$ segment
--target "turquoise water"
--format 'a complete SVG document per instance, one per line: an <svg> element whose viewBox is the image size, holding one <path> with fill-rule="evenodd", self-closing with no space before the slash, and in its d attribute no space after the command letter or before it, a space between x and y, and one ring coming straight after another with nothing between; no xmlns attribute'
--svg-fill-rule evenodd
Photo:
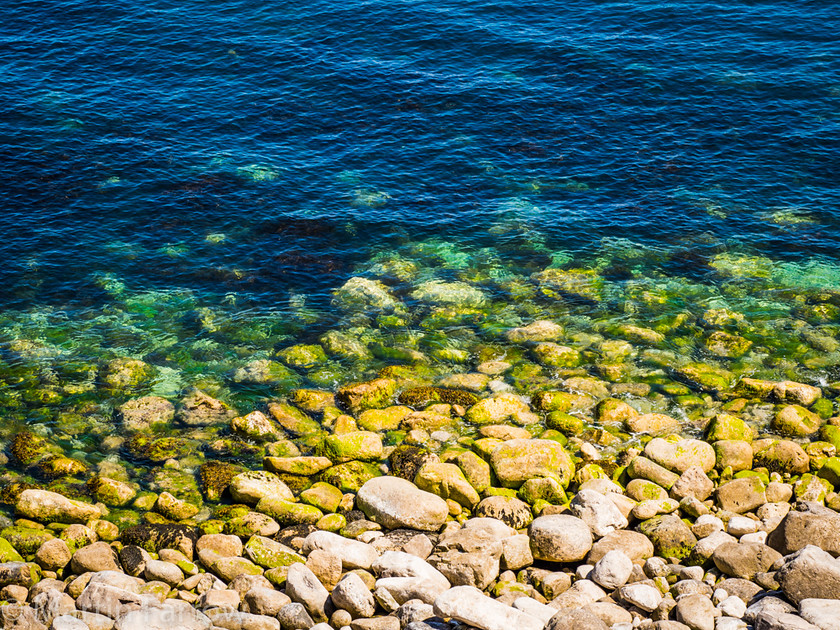
<svg viewBox="0 0 840 630"><path fill-rule="evenodd" d="M0 436L7 441L25 426L91 465L116 454L104 440L123 433L112 410L130 397L151 393L174 400L194 385L246 412L297 387L334 388L395 365L407 366L424 383L473 370L483 360L504 359L514 366L501 382L526 395L577 375L650 385L653 392L635 404L683 418L690 433L721 406L695 387L679 395L674 369L698 360L737 377L788 378L825 386L840 380L840 268L838 241L840 83L837 9L831 2L573 2L541 4L460 2L245 3L240 1L124 3L92 9L87 2L35 4L13 1L6 6L0 49L0 174L2 181L0 309ZM561 342L579 354L569 365L542 364L527 345L507 341L508 329L549 318L565 327ZM324 353L303 364L288 360L271 378L251 378L236 372L256 359L284 362L283 350L297 344L321 344ZM108 387L109 360L142 360L150 370L134 389ZM348 297L338 289L357 276L378 283L376 296ZM708 339L718 329L737 337L744 351L722 350ZM629 341L630 349L613 354L613 340ZM707 312L732 311L716 324Z"/></svg>

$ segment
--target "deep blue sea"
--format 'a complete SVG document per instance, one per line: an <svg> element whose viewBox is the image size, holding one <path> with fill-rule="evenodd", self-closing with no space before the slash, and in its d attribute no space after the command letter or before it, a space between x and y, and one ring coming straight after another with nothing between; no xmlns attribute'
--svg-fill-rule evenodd
<svg viewBox="0 0 840 630"><path fill-rule="evenodd" d="M374 373L388 363L429 362L437 372L469 372L509 328L543 317L564 322L572 348L618 322L665 331L664 350L745 373L826 382L839 380L840 194L840 10L829 0L479 2L179 0L103 2L7 0L0 11L0 341L0 399L11 426L53 426L70 410L97 422L129 394L107 398L101 388L104 365L115 357L142 360L157 372L153 392L174 399L190 383L236 402L243 390L231 376L238 366L337 329L372 348L372 358L333 353L315 366L290 363L295 384L330 388ZM745 315L750 325L738 330L755 345L745 359L707 352L702 312L724 307ZM402 305L388 314L376 303L354 311L334 302L335 291L355 276L379 283ZM592 274L598 293L546 290L534 276L548 268ZM433 296L419 288L431 281L481 291L481 299ZM79 448L96 451L96 440Z"/></svg>

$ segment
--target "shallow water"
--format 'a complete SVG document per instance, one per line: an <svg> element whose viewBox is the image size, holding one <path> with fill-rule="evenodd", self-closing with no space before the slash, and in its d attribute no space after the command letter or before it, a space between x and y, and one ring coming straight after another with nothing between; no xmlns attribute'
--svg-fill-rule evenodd
<svg viewBox="0 0 840 630"><path fill-rule="evenodd" d="M192 384L247 411L300 385L327 388L374 375L387 365L420 363L430 380L471 370L482 360L504 357L520 366L502 380L525 393L555 385L562 376L605 373L603 339L628 339L634 348L609 379L653 384L655 394L634 402L684 418L689 433L719 407L702 398L657 397L677 366L698 359L740 375L826 384L840 380L840 261L838 257L840 54L835 37L840 21L833 2L572 2L548 4L453 2L290 2L279 6L231 1L144 4L130 1L92 11L88 3L8 3L0 49L0 172L3 202L0 279L0 403L6 440L27 425L91 464L108 455L102 438L120 431L111 410L129 397L151 392L174 400ZM339 357L291 371L280 384L236 383L234 370L297 343L313 343L330 331L347 331L369 348L362 358ZM505 331L543 317L565 326L563 343L582 353L579 364L565 370L537 366L528 347L505 342ZM355 276L382 280L399 304L394 308L340 307L334 291ZM135 392L103 388L104 365L116 356L143 359L155 376ZM592 271L593 293L546 288L532 275L548 268ZM719 326L753 344L738 358L709 351L708 336ZM417 287L434 280L466 282L481 294L435 301ZM726 308L744 316L717 326L704 323L705 311ZM663 339L643 342L621 324L655 329Z"/></svg>

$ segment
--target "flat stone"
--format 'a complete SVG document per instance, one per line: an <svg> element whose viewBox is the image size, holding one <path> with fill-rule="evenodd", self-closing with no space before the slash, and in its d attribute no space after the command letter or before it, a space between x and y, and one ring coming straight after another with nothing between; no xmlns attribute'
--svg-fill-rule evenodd
<svg viewBox="0 0 840 630"><path fill-rule="evenodd" d="M836 630L840 629L840 600L836 599L812 599L801 600L799 613L802 618L808 622L818 627L822 630Z"/></svg>
<svg viewBox="0 0 840 630"><path fill-rule="evenodd" d="M805 599L840 599L840 561L835 560L829 553L813 545L809 545L794 554L786 557L785 563L777 573L777 579L788 599L797 604Z"/></svg>
<svg viewBox="0 0 840 630"><path fill-rule="evenodd" d="M428 531L437 531L443 524L449 514L449 508L443 499L433 494L421 490L411 482L400 478L383 476L369 480L360 488L356 498L357 506L372 520L389 529L407 528Z"/></svg>
<svg viewBox="0 0 840 630"><path fill-rule="evenodd" d="M52 522L65 523L84 523L101 517L101 511L94 505L80 501L69 499L60 494L46 490L28 489L21 493L15 505L16 511L21 516L46 523Z"/></svg>
<svg viewBox="0 0 840 630"><path fill-rule="evenodd" d="M469 586L457 586L447 591L437 598L434 604L434 612L442 617L452 618L481 630L510 630L514 627L518 630L543 630L544 625L543 621L519 610L515 609L484 595L479 589Z"/></svg>

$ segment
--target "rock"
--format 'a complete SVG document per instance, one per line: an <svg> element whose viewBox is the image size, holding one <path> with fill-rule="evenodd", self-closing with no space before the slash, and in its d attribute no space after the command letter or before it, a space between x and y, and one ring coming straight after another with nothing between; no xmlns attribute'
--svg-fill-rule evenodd
<svg viewBox="0 0 840 630"><path fill-rule="evenodd" d="M469 483L458 466L454 464L430 462L422 466L415 477L414 482L420 489L439 496L444 499L450 499L469 509L473 508L480 500L478 493Z"/></svg>
<svg viewBox="0 0 840 630"><path fill-rule="evenodd" d="M777 615L771 615L766 613L762 613L756 617L754 624L754 630L818 630L817 627L807 622L799 616L792 614L784 613Z"/></svg>
<svg viewBox="0 0 840 630"><path fill-rule="evenodd" d="M372 617L376 608L376 603L372 594L358 575L352 572L347 574L338 583L332 591L331 596L333 602L337 607L348 611L354 619Z"/></svg>
<svg viewBox="0 0 840 630"><path fill-rule="evenodd" d="M284 630L311 629L316 623L310 616L302 604L295 602L283 607L278 614L277 618Z"/></svg>
<svg viewBox="0 0 840 630"><path fill-rule="evenodd" d="M256 410L244 416L236 416L231 421L231 429L235 433L249 439L259 441L267 441L281 437L282 432L279 426L272 422L266 415Z"/></svg>
<svg viewBox="0 0 840 630"><path fill-rule="evenodd" d="M489 496L482 500L476 507L475 512L476 516L498 519L514 529L521 529L528 526L533 520L532 512L530 506L526 503L514 497L502 496Z"/></svg>
<svg viewBox="0 0 840 630"><path fill-rule="evenodd" d="M88 585L76 601L76 605L79 610L100 614L111 618L116 619L131 611L140 609L145 601L141 596L135 593L99 582L95 582Z"/></svg>
<svg viewBox="0 0 840 630"><path fill-rule="evenodd" d="M341 287L334 291L333 305L345 311L384 312L392 311L400 305L399 301L395 299L388 289L382 282L360 277L352 277Z"/></svg>
<svg viewBox="0 0 840 630"><path fill-rule="evenodd" d="M65 541L56 538L44 542L38 549L35 555L35 560L43 569L53 571L58 571L64 568L70 561L72 557L72 553Z"/></svg>
<svg viewBox="0 0 840 630"><path fill-rule="evenodd" d="M711 471L715 465L715 452L711 445L700 440L690 439L684 439L674 442L659 438L654 438L646 445L644 453L647 458L669 470L681 474L690 468L695 466L701 468L705 472Z"/></svg>
<svg viewBox="0 0 840 630"><path fill-rule="evenodd" d="M262 569L246 558L238 557L222 557L214 561L210 568L213 572L226 582L230 582L239 576L248 575L262 575Z"/></svg>
<svg viewBox="0 0 840 630"><path fill-rule="evenodd" d="M609 592L625 585L633 570L633 561L623 552L619 550L613 550L606 553L595 565L588 577Z"/></svg>
<svg viewBox="0 0 840 630"><path fill-rule="evenodd" d="M199 599L199 605L204 609L219 608L236 611L240 607L241 599L237 591L229 589L212 589L203 593Z"/></svg>
<svg viewBox="0 0 840 630"><path fill-rule="evenodd" d="M612 501L600 493L585 489L579 491L569 506L570 511L589 526L595 538L600 538L616 530L626 528L629 523Z"/></svg>
<svg viewBox="0 0 840 630"><path fill-rule="evenodd" d="M733 415L723 413L716 416L709 424L706 429L705 440L710 443L723 440L735 440L751 442L753 439L753 431L745 421L738 417Z"/></svg>
<svg viewBox="0 0 840 630"><path fill-rule="evenodd" d="M46 630L47 627L39 621L36 611L32 607L15 603L0 606L0 625L6 630Z"/></svg>
<svg viewBox="0 0 840 630"><path fill-rule="evenodd" d="M223 628L226 630L280 630L280 624L278 620L267 616L255 615L242 612L223 612L212 616L213 628Z"/></svg>
<svg viewBox="0 0 840 630"><path fill-rule="evenodd" d="M255 505L262 499L266 497L272 497L290 501L295 501L294 494L282 480L274 474L266 471L247 471L233 477L229 486L229 490L235 501Z"/></svg>
<svg viewBox="0 0 840 630"><path fill-rule="evenodd" d="M302 551L307 554L316 549L327 551L339 557L345 570L360 569L369 570L379 556L375 549L367 544L325 531L316 531L307 536L303 544Z"/></svg>
<svg viewBox="0 0 840 630"><path fill-rule="evenodd" d="M383 408L390 406L398 384L393 379L381 378L370 381L340 388L336 395L336 400L356 415L368 409Z"/></svg>
<svg viewBox="0 0 840 630"><path fill-rule="evenodd" d="M434 612L441 617L452 618L481 630L510 630L514 627L518 630L543 630L544 625L542 621L525 613L505 605L485 595L478 589L470 586L457 586L447 591L434 601Z"/></svg>
<svg viewBox="0 0 840 630"><path fill-rule="evenodd" d="M765 467L771 472L788 473L792 475L803 474L809 472L809 457L798 443L786 440L760 439L752 442L753 454L753 464L757 467Z"/></svg>
<svg viewBox="0 0 840 630"><path fill-rule="evenodd" d="M200 511L199 507L188 502L179 499L168 492L162 492L158 497L154 507L155 511L167 518L173 520L184 520L192 518Z"/></svg>
<svg viewBox="0 0 840 630"><path fill-rule="evenodd" d="M805 620L823 630L836 630L840 629L840 600L836 599L805 599L800 602L800 616Z"/></svg>
<svg viewBox="0 0 840 630"><path fill-rule="evenodd" d="M26 489L19 495L15 507L18 514L27 518L47 523L53 522L62 523L86 523L101 516L100 510L95 505L69 499L60 494L46 490Z"/></svg>
<svg viewBox="0 0 840 630"><path fill-rule="evenodd" d="M501 392L480 400L470 407L465 418L470 422L477 425L484 425L501 424L509 422L522 426L532 424L539 421L539 417L531 411L527 403L518 395L506 392Z"/></svg>
<svg viewBox="0 0 840 630"><path fill-rule="evenodd" d="M413 599L418 599L428 604L433 603L438 596L450 588L450 581L439 571L427 562L404 552L389 551L383 554L374 565L373 569L380 577L376 583L377 590L383 589L389 592L398 605Z"/></svg>
<svg viewBox="0 0 840 630"><path fill-rule="evenodd" d="M619 592L622 600L638 608L647 612L651 612L657 608L662 600L662 596L658 589L651 585L639 583L622 586Z"/></svg>
<svg viewBox="0 0 840 630"><path fill-rule="evenodd" d="M537 518L530 524L529 533L532 553L535 559L556 562L571 562L583 559L593 546L593 540L591 530L584 520L568 515L549 515Z"/></svg>
<svg viewBox="0 0 840 630"><path fill-rule="evenodd" d="M620 529L606 535L595 543L586 558L586 562L594 565L610 551L619 550L629 557L634 563L651 557L654 553L654 547L650 540L643 534L630 530Z"/></svg>
<svg viewBox="0 0 840 630"><path fill-rule="evenodd" d="M223 402L212 397L194 388L182 399L176 412L176 418L181 424L192 427L226 423L236 415L235 411Z"/></svg>
<svg viewBox="0 0 840 630"><path fill-rule="evenodd" d="M545 630L564 630L568 628L573 628L577 630L609 630L607 625L596 615L588 610L581 608L568 611L562 611L556 614L545 626Z"/></svg>
<svg viewBox="0 0 840 630"><path fill-rule="evenodd" d="M156 424L169 424L175 417L175 408L173 404L165 399L157 396L145 396L127 401L120 406L117 414L124 427L131 431L146 431Z"/></svg>
<svg viewBox="0 0 840 630"><path fill-rule="evenodd" d="M809 407L822 395L821 389L817 387L790 381L784 381L775 384L772 391L773 396L781 402L787 402Z"/></svg>
<svg viewBox="0 0 840 630"><path fill-rule="evenodd" d="M721 470L730 467L736 472L752 469L753 463L753 450L752 446L749 442L741 440L721 440L713 443L713 447L716 455L716 467Z"/></svg>
<svg viewBox="0 0 840 630"><path fill-rule="evenodd" d="M656 435L662 434L677 430L679 427L679 421L672 417L664 414L654 413L649 413L638 415L629 415L623 419L625 427L629 432Z"/></svg>
<svg viewBox="0 0 840 630"><path fill-rule="evenodd" d="M674 515L664 515L655 517L639 524L639 530L652 541L657 555L667 558L674 558L681 559L688 556L698 541L691 531L679 517Z"/></svg>
<svg viewBox="0 0 840 630"><path fill-rule="evenodd" d="M632 459L628 466L627 471L628 476L634 479L645 479L654 483L668 490L679 480L679 476L645 457L638 456Z"/></svg>
<svg viewBox="0 0 840 630"><path fill-rule="evenodd" d="M305 413L296 407L287 403L277 402L272 402L268 404L268 412L276 422L289 434L293 437L299 437L319 433L321 429L319 424ZM270 455L276 456L276 453L270 453Z"/></svg>
<svg viewBox="0 0 840 630"><path fill-rule="evenodd" d="M714 484L705 473L701 467L697 466L693 466L686 469L671 489L671 496L677 500L681 500L691 495L701 501L703 501L711 495L714 489Z"/></svg>
<svg viewBox="0 0 840 630"><path fill-rule="evenodd" d="M368 481L360 488L356 497L357 506L372 520L389 529L395 529L403 527L427 531L437 531L443 524L449 512L446 502L438 496L421 490L409 481L394 477L378 477Z"/></svg>
<svg viewBox="0 0 840 630"><path fill-rule="evenodd" d="M554 598L549 605L559 610L569 609L582 608L606 597L607 593L591 580L585 579L578 579L571 587Z"/></svg>
<svg viewBox="0 0 840 630"><path fill-rule="evenodd" d="M74 573L81 574L86 572L111 571L122 571L117 561L116 552L108 543L102 542L98 542L87 546L83 547L74 553L71 562L71 567Z"/></svg>
<svg viewBox="0 0 840 630"><path fill-rule="evenodd" d="M683 623L692 630L715 630L715 618L718 614L711 600L707 596L700 594L693 594L681 597L677 600L677 604L674 610L674 614L677 620Z"/></svg>
<svg viewBox="0 0 840 630"><path fill-rule="evenodd" d="M766 572L782 557L779 553L766 545L755 543L730 543L722 543L714 551L712 559L719 570L723 573L730 576L750 580L754 579L756 574Z"/></svg>
<svg viewBox="0 0 840 630"><path fill-rule="evenodd" d="M794 607L784 600L774 596L770 595L758 599L753 603L749 605L743 619L749 623L753 623L758 616L765 614L776 617L782 614L790 613L796 610Z"/></svg>
<svg viewBox="0 0 840 630"><path fill-rule="evenodd" d="M788 511L777 527L773 528L768 537L767 544L785 556L802 549L808 545L814 545L835 555L840 555L840 515L833 511L820 506L819 511Z"/></svg>
<svg viewBox="0 0 840 630"><path fill-rule="evenodd" d="M316 507L283 499L275 495L270 495L262 498L255 507L255 510L271 517L282 526L301 524L315 524L325 515Z"/></svg>
<svg viewBox="0 0 840 630"><path fill-rule="evenodd" d="M731 512L742 513L754 510L766 502L765 487L761 479L755 476L749 476L725 483L718 487L716 495L718 505L723 509Z"/></svg>
<svg viewBox="0 0 840 630"><path fill-rule="evenodd" d="M326 610L327 600L330 595L312 571L303 564L295 563L290 566L287 575L285 591L292 601L302 604L310 616L317 622L327 620Z"/></svg>
<svg viewBox="0 0 840 630"><path fill-rule="evenodd" d="M346 433L329 435L325 437L318 447L318 455L327 458L336 463L344 463L352 460L365 461L376 461L382 458L383 454L382 440L379 434L367 431L351 431Z"/></svg>
<svg viewBox="0 0 840 630"><path fill-rule="evenodd" d="M153 607L149 607L130 612L120 617L115 625L113 630L172 630L176 628L180 630L208 630L214 623L205 615L182 602L171 600L164 605Z"/></svg>
<svg viewBox="0 0 840 630"><path fill-rule="evenodd" d="M537 320L526 326L514 328L506 332L506 338L512 343L542 342L545 341L555 341L563 336L563 328L554 322L546 320Z"/></svg>
<svg viewBox="0 0 840 630"><path fill-rule="evenodd" d="M272 588L254 586L246 592L242 599L244 612L248 612L252 614L276 617L282 608L291 602L290 598L286 595L277 591Z"/></svg>
<svg viewBox="0 0 840 630"><path fill-rule="evenodd" d="M464 527L459 530L448 532L443 535L429 560L430 564L443 574L453 585L469 585L484 589L499 575L502 547L495 528L481 526L486 519L480 519L482 523L474 527Z"/></svg>
<svg viewBox="0 0 840 630"><path fill-rule="evenodd" d="M173 587L180 585L184 578L183 572L173 563L157 560L149 560L146 564L144 572L145 579L149 581L161 581Z"/></svg>
<svg viewBox="0 0 840 630"><path fill-rule="evenodd" d="M772 426L775 431L782 435L797 437L804 437L816 434L824 422L818 415L799 405L789 405L780 410L775 416Z"/></svg>
<svg viewBox="0 0 840 630"><path fill-rule="evenodd" d="M787 557L785 563L777 572L776 578L785 594L791 601L798 605L803 599L840 599L840 563L828 553L813 545L809 545Z"/></svg>
<svg viewBox="0 0 840 630"><path fill-rule="evenodd" d="M568 484L574 472L574 466L570 456L560 444L551 440L525 439L516 439L504 442L493 450L490 459L490 463L500 482L505 487L518 488L526 481L535 477L554 477L564 489Z"/></svg>

